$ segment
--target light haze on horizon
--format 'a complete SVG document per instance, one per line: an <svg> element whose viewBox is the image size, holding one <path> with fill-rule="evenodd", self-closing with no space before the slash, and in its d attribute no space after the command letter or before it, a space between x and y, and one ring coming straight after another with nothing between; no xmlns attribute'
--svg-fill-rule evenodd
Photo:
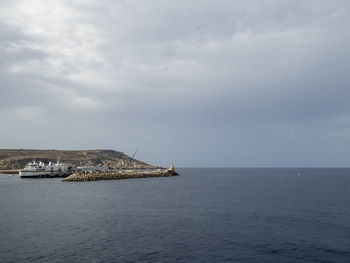
<svg viewBox="0 0 350 263"><path fill-rule="evenodd" d="M209 167L214 166L236 167L307 166L315 167L350 166L350 0L300 0L290 1L265 0L137 1L109 0L103 1L81 0L2 0L0 6L0 148L73 149L114 149L130 155L138 148L136 158L152 164L166 166L172 162L177 166Z"/></svg>

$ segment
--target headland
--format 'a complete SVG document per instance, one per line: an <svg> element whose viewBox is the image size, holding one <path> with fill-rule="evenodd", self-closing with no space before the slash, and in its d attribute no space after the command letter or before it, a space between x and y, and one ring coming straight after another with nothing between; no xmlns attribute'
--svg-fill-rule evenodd
<svg viewBox="0 0 350 263"><path fill-rule="evenodd" d="M112 169L154 169L158 167L146 163L133 158L120 151L102 149L92 150L47 150L25 149L0 149L0 170L8 173L20 170L21 169L34 160L44 162L44 163L55 162L60 158L60 162L67 163L70 167L87 166L106 166Z"/></svg>
<svg viewBox="0 0 350 263"><path fill-rule="evenodd" d="M14 174L19 173L22 178L40 178L65 177L64 181L70 182L81 181L88 181L137 178L156 177L166 177L178 175L175 170L173 165L168 169L157 167L135 159L119 151L99 149L97 150L46 150L24 149L0 149L0 173L5 174ZM57 160L56 164L53 163Z"/></svg>

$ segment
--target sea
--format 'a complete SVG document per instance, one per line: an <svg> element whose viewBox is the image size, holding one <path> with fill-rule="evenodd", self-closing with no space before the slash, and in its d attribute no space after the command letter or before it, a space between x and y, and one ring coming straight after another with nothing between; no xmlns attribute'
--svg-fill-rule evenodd
<svg viewBox="0 0 350 263"><path fill-rule="evenodd" d="M85 182L62 182L61 178L47 179L22 179L18 176L0 175L0 262L207 262L350 262L350 168L177 168L180 176L161 178L151 178Z"/></svg>

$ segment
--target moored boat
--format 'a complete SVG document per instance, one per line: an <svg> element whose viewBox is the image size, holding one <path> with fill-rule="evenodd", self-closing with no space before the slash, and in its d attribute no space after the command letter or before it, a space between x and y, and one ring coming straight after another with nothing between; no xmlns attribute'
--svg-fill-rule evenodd
<svg viewBox="0 0 350 263"><path fill-rule="evenodd" d="M68 170L68 165L57 161L57 163L51 163L51 162L47 165L44 164L46 163L33 161L33 162L26 164L28 165L24 167L24 169L19 170L19 174L21 178L35 178L48 177L52 177L63 176Z"/></svg>

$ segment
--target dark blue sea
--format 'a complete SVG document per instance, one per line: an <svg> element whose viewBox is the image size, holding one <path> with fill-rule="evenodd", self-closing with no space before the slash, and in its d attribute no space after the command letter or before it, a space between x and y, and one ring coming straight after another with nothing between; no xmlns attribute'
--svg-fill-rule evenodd
<svg viewBox="0 0 350 263"><path fill-rule="evenodd" d="M206 262L350 262L350 169L272 168L188 168L176 170L182 175L176 177L87 182L63 182L59 179L21 179L17 176L0 175L0 262Z"/></svg>

